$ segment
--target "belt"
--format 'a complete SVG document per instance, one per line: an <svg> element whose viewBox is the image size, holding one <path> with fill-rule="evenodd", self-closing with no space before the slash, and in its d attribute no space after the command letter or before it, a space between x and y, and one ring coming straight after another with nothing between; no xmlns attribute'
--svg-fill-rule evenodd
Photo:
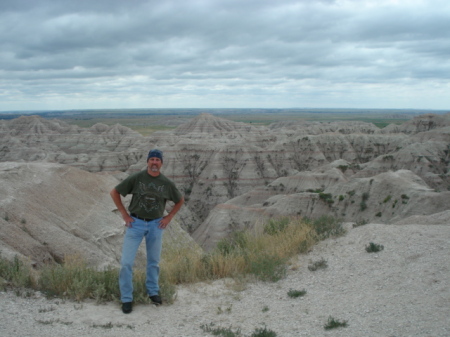
<svg viewBox="0 0 450 337"><path fill-rule="evenodd" d="M131 215L131 216L144 221L148 221L147 222L155 220L155 219L148 218L144 218L139 216L134 213L129 214Z"/></svg>

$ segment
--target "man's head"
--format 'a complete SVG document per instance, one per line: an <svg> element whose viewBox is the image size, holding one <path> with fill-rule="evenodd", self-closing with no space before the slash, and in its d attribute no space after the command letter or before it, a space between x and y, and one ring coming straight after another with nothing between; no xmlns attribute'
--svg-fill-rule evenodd
<svg viewBox="0 0 450 337"><path fill-rule="evenodd" d="M147 170L150 175L155 176L155 177L159 175L161 166L162 166L163 162L163 155L162 151L155 149L154 149L149 152L147 159L147 165L148 169Z"/></svg>
<svg viewBox="0 0 450 337"><path fill-rule="evenodd" d="M163 152L160 150L156 149L152 149L148 154L147 161L147 163L149 159L154 157L155 158L159 158L161 161L162 164L163 160Z"/></svg>

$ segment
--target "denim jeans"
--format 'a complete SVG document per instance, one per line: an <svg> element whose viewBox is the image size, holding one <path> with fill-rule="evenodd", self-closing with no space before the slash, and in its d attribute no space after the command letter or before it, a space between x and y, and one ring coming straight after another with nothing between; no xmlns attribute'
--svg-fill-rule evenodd
<svg viewBox="0 0 450 337"><path fill-rule="evenodd" d="M136 255L143 238L145 238L147 259L146 276L146 288L149 296L157 295L159 291L159 286L158 282L159 274L159 263L161 254L163 229L158 228L161 218L147 222L133 217L132 227L127 227L122 250L121 267L119 277L119 283L122 303L128 302L132 302L133 298L133 267Z"/></svg>

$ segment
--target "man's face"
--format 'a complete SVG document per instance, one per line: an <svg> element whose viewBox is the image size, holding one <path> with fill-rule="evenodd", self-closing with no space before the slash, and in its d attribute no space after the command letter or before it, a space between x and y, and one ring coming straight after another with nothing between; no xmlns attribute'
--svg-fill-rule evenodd
<svg viewBox="0 0 450 337"><path fill-rule="evenodd" d="M156 173L158 173L159 172L162 165L161 159L160 159L156 157L152 157L148 159L147 164L149 171Z"/></svg>

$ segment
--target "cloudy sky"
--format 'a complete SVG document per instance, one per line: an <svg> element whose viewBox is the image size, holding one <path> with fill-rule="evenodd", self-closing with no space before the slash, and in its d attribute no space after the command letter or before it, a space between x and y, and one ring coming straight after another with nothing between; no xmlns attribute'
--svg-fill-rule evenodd
<svg viewBox="0 0 450 337"><path fill-rule="evenodd" d="M0 0L0 111L23 110L120 108L262 108L312 107L335 108L387 108L450 109L450 1L445 0Z"/></svg>

